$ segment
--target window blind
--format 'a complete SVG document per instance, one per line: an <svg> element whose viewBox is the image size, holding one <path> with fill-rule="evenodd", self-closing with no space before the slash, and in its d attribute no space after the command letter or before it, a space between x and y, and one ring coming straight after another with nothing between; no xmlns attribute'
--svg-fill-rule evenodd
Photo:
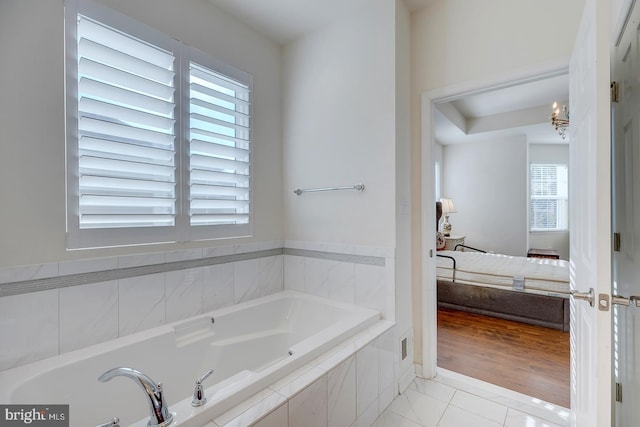
<svg viewBox="0 0 640 427"><path fill-rule="evenodd" d="M190 195L189 204L191 225L247 224L249 220L250 201L250 91L248 86L195 63L191 62L189 69L189 123Z"/></svg>
<svg viewBox="0 0 640 427"><path fill-rule="evenodd" d="M170 226L175 225L176 205L175 88L174 57L172 53L130 36L82 15L78 15L77 39L78 129L79 228L112 228Z"/></svg>
<svg viewBox="0 0 640 427"><path fill-rule="evenodd" d="M568 227L568 170L567 165L543 164L532 164L530 168L530 228L533 230L566 230Z"/></svg>

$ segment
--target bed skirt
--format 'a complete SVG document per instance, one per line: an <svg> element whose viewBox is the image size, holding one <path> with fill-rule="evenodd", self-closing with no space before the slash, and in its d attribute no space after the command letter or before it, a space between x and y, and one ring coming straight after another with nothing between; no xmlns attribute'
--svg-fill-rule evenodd
<svg viewBox="0 0 640 427"><path fill-rule="evenodd" d="M437 280L437 298L439 307L448 308L496 317L565 331L569 331L569 325L570 311L568 298L536 294L524 292L453 283L448 281Z"/></svg>

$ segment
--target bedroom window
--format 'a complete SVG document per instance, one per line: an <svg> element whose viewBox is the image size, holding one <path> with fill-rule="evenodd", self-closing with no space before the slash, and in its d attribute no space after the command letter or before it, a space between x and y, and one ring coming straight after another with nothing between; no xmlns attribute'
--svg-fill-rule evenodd
<svg viewBox="0 0 640 427"><path fill-rule="evenodd" d="M67 247L72 248L95 247L247 236L251 234L251 176L250 169L251 141L251 76L127 17L86 1L69 1L66 9L67 163Z"/></svg>
<svg viewBox="0 0 640 427"><path fill-rule="evenodd" d="M434 187L435 201L439 201L441 197L440 193L441 187L441 171L440 162L436 161L435 160L434 171Z"/></svg>
<svg viewBox="0 0 640 427"><path fill-rule="evenodd" d="M530 227L531 231L560 231L568 229L568 168L566 164L531 164L530 169Z"/></svg>

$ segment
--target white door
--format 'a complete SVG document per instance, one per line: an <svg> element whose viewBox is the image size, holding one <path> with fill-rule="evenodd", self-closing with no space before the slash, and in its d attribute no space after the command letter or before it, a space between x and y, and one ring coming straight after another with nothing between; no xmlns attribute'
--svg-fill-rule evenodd
<svg viewBox="0 0 640 427"><path fill-rule="evenodd" d="M591 288L595 294L593 307L586 301L573 297L571 301L571 396L572 427L603 427L612 425L611 360L611 311L608 306L606 311L599 310L600 295L610 299L611 281L611 241L610 112L609 91L610 77L609 16L609 2L597 0L586 0L583 15L570 64L570 267L570 279L572 292L587 294Z"/></svg>
<svg viewBox="0 0 640 427"><path fill-rule="evenodd" d="M613 254L613 293L621 296L628 297L640 295L640 221L635 219L640 209L640 134L640 51L639 35L640 17L640 5L636 4L629 14L629 18L623 33L616 44L612 64L613 80L618 83L619 102L612 103L613 149L613 230L620 234L620 247ZM636 348L640 343L640 308L634 306L632 300L630 306L614 306L613 352L614 374L614 381L621 385L621 399L615 403L615 427L629 427L638 425L640 417L640 406L638 402L640 395L640 349Z"/></svg>

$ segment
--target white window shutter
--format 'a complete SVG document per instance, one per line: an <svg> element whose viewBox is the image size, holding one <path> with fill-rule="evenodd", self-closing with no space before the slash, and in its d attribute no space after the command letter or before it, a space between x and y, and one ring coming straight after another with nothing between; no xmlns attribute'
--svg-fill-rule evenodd
<svg viewBox="0 0 640 427"><path fill-rule="evenodd" d="M252 231L251 100L252 76L118 12L88 0L69 0L65 9L67 163L67 247L72 249L250 236Z"/></svg>
<svg viewBox="0 0 640 427"><path fill-rule="evenodd" d="M192 62L189 68L189 200L190 226L248 224L250 219L250 91L249 86Z"/></svg>
<svg viewBox="0 0 640 427"><path fill-rule="evenodd" d="M173 54L83 16L78 15L78 48L78 129L79 229L174 226L176 213L175 104L175 79Z"/></svg>

